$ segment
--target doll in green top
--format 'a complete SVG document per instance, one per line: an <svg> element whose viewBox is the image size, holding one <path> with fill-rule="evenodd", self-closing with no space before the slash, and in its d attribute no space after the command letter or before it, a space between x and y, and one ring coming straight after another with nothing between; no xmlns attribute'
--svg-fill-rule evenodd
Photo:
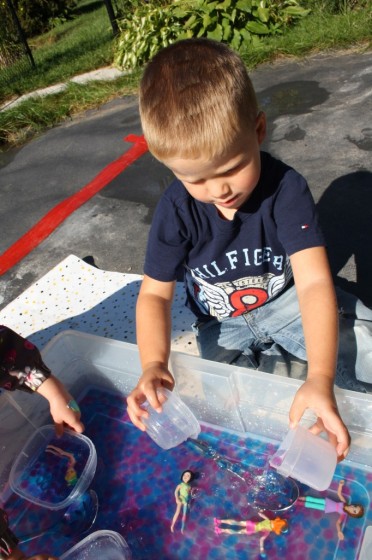
<svg viewBox="0 0 372 560"><path fill-rule="evenodd" d="M177 485L174 493L177 506L175 513L172 520L171 527L171 531L174 532L174 527L182 508L182 519L181 532L184 532L186 517L190 502L193 495L193 489L191 483L195 476L193 472L189 470L184 470L181 475L181 483Z"/></svg>

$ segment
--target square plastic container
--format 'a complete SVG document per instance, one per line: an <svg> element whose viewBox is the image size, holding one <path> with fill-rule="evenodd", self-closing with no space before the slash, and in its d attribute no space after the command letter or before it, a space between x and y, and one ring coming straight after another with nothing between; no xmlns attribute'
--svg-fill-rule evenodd
<svg viewBox="0 0 372 560"><path fill-rule="evenodd" d="M74 500L87 490L95 473L97 462L96 450L91 440L85 436L66 429L61 437L56 437L54 425L47 425L38 429L26 443L16 459L10 471L9 482L13 492L25 499L39 506L53 510L65 508Z"/></svg>
<svg viewBox="0 0 372 560"><path fill-rule="evenodd" d="M129 548L125 540L120 534L113 531L106 530L102 530L93 533L84 539L60 557L60 560L131 560L132 556Z"/></svg>

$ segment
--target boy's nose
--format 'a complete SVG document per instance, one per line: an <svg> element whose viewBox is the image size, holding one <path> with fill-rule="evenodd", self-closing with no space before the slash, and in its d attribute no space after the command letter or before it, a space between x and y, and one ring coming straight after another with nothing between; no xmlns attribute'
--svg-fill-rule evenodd
<svg viewBox="0 0 372 560"><path fill-rule="evenodd" d="M229 184L225 181L215 181L210 185L209 190L210 193L214 198L219 199L223 198L230 194L231 190Z"/></svg>

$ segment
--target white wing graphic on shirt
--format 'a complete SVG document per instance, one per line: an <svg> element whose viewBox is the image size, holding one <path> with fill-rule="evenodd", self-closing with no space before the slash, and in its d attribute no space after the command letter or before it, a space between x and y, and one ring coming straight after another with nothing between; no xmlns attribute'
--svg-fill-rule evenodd
<svg viewBox="0 0 372 560"><path fill-rule="evenodd" d="M210 284L195 275L193 271L191 271L195 285L196 283L200 290L196 298L199 304L208 309L208 313L212 316L222 319L228 318L235 310L231 305L228 296L224 290L216 285Z"/></svg>
<svg viewBox="0 0 372 560"><path fill-rule="evenodd" d="M273 276L269 281L267 287L268 298L270 299L276 296L284 287L292 277L292 271L289 258L287 258L284 267L283 273L279 276Z"/></svg>

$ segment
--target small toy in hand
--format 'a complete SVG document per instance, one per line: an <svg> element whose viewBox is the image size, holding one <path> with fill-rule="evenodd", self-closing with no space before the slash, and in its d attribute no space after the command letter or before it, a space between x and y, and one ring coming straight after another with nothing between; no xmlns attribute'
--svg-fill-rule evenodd
<svg viewBox="0 0 372 560"><path fill-rule="evenodd" d="M181 483L177 485L174 493L177 506L175 513L172 520L171 527L171 531L174 532L174 527L182 508L182 519L181 530L182 534L184 531L187 513L191 500L194 494L194 490L190 484L195 477L195 474L190 470L184 470L181 476Z"/></svg>
<svg viewBox="0 0 372 560"><path fill-rule="evenodd" d="M263 519L261 521L226 519L218 519L214 518L214 529L216 534L226 533L227 534L243 534L252 535L258 533L263 533L260 539L260 558L266 558L266 555L264 547L264 542L271 532L273 532L278 535L284 534L288 532L288 522L282 518L278 517L271 521L266 515L259 511L258 515Z"/></svg>
<svg viewBox="0 0 372 560"><path fill-rule="evenodd" d="M68 486L72 486L76 484L77 480L77 474L75 468L74 468L76 464L76 460L73 454L65 451L58 447L53 445L48 445L46 448L46 452L48 452L58 456L67 457L68 460L66 473L65 478Z"/></svg>
<svg viewBox="0 0 372 560"><path fill-rule="evenodd" d="M341 480L338 486L337 493L340 500L338 503L330 498L326 497L300 496L298 500L298 505L301 506L322 511L326 514L335 513L339 513L339 516L336 522L337 533L340 540L344 540L344 535L341 529L341 524L347 516L357 518L364 516L364 508L361 504L347 503L342 491L345 481Z"/></svg>

